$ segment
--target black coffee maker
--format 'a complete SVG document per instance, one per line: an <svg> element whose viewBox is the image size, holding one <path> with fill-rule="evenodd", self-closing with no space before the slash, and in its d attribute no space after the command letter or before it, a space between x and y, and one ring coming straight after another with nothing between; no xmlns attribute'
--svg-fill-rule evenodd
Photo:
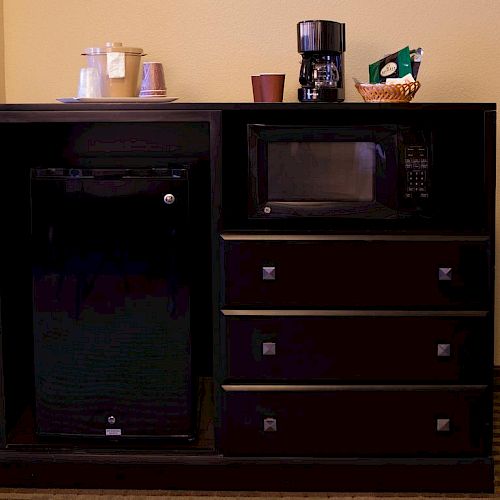
<svg viewBox="0 0 500 500"><path fill-rule="evenodd" d="M302 87L298 89L298 99L302 102L340 102L344 100L344 61L345 41L345 24L326 20L308 20L297 23L298 51L302 56L302 61L299 80Z"/></svg>

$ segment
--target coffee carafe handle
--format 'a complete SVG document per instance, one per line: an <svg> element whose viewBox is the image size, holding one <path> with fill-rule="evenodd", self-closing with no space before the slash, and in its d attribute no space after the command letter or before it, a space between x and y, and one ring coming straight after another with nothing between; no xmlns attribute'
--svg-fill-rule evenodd
<svg viewBox="0 0 500 500"><path fill-rule="evenodd" d="M312 84L312 66L313 62L312 57L307 56L303 56L300 72L299 82L302 86Z"/></svg>

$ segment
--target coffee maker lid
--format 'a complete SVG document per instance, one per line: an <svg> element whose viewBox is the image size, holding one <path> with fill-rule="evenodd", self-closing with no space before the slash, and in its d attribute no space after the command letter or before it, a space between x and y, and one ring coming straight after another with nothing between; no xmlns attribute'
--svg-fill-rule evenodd
<svg viewBox="0 0 500 500"><path fill-rule="evenodd" d="M298 53L311 52L335 52L340 53L345 51L345 24L326 20L308 20L302 21L297 24Z"/></svg>

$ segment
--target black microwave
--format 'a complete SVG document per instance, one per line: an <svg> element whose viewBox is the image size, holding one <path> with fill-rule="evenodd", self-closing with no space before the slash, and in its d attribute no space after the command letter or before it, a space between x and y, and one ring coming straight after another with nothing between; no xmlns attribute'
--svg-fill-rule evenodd
<svg viewBox="0 0 500 500"><path fill-rule="evenodd" d="M248 143L248 218L253 219L276 219L300 217L390 219L428 213L432 204L432 147L431 132L422 128L385 124L365 126L273 126L258 124L250 124L247 131Z"/></svg>
<svg viewBox="0 0 500 500"><path fill-rule="evenodd" d="M468 104L407 106L356 104L307 107L296 105L266 108L262 105L251 109L240 109L223 113L222 176L222 223L229 230L285 230L304 229L332 231L401 231L426 232L430 231L471 232L484 231L490 224L488 206L494 194L495 174L494 170L495 114L483 105Z"/></svg>

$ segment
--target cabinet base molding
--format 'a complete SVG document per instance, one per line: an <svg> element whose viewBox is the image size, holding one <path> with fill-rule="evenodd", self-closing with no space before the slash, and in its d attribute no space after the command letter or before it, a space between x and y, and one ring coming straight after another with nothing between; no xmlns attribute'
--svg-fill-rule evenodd
<svg viewBox="0 0 500 500"><path fill-rule="evenodd" d="M405 459L391 458L314 459L310 458L250 458L244 457L230 458L212 454L200 455L109 453L98 453L8 452L0 453L0 487L156 489L212 490L237 491L318 491L331 492L337 491L438 492L493 492L494 478L493 459L484 457L462 459L448 458Z"/></svg>

